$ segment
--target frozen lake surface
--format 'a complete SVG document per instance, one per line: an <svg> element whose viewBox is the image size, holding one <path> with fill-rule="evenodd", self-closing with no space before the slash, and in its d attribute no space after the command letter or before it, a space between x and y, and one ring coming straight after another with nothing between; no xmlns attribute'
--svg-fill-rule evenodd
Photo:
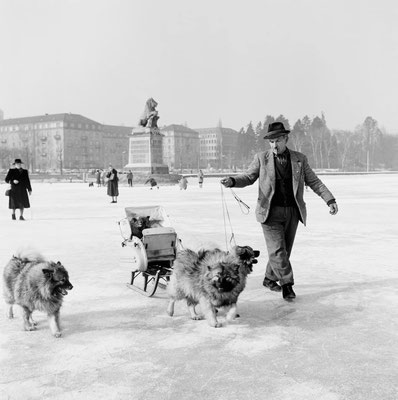
<svg viewBox="0 0 398 400"><path fill-rule="evenodd" d="M34 316L39 323L37 332L22 331L21 309L15 306L15 320L6 320L4 302L0 307L0 399L185 399L352 400L397 400L397 315L398 175L356 176L321 176L337 199L340 211L336 216L329 215L327 206L311 190L305 194L309 216L306 227L300 224L291 258L295 276L297 300L288 304L279 293L268 291L261 285L267 259L261 227L255 220L254 210L257 197L257 185L234 191L252 208L248 216L242 213L229 190L224 191L237 244L248 245L261 251L261 255L239 300L241 318L218 329L210 328L205 321L191 321L185 303L177 303L174 318L166 315L167 295L160 288L154 298L147 298L126 288L131 272L118 265L122 239L116 222L124 217L124 206L163 205L184 245L194 249L211 244L226 249L220 186L217 179L206 179L201 190L196 179L190 178L187 191L180 191L178 186L162 186L158 191L142 186L130 188L122 185L118 204L111 204L105 188L90 187L82 183L33 183L32 209L25 212L26 221L12 221L5 195L0 210L0 264L4 266L20 245L34 246L49 259L62 262L68 270L74 288L65 299L61 312L62 338L56 339L51 336L45 315L35 311Z"/></svg>

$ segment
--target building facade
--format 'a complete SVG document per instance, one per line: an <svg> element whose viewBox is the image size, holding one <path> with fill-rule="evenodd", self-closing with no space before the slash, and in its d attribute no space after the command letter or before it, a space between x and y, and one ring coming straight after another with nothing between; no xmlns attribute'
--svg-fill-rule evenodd
<svg viewBox="0 0 398 400"><path fill-rule="evenodd" d="M0 120L0 168L7 169L15 158L21 158L27 168L35 172L61 172L65 169L78 170L85 170L104 167L111 163L117 168L121 168L127 161L128 144L131 128L105 125L77 114L65 113L10 119ZM125 153L126 158L122 159Z"/></svg>
<svg viewBox="0 0 398 400"><path fill-rule="evenodd" d="M160 132L164 135L163 140L163 161L169 168L169 170L179 171L186 170L197 170L199 167L199 157L200 149L198 132L182 125L173 124L162 128Z"/></svg>
<svg viewBox="0 0 398 400"><path fill-rule="evenodd" d="M200 145L200 168L233 169L235 165L235 155L237 150L239 133L232 129L220 126L212 128L202 128L194 129L199 133Z"/></svg>
<svg viewBox="0 0 398 400"><path fill-rule="evenodd" d="M132 127L105 125L78 114L65 113L0 120L0 169L7 170L15 158L21 158L28 169L33 172L46 172L61 173L65 170L86 170L104 168L111 164L118 169L125 167L131 168L129 161L134 159L134 165L140 164L137 171L149 164L164 172L166 165L170 171L196 170L200 168L230 169L234 167L239 133L232 129L222 127L191 129L182 125L173 124L160 129L161 135L139 136L135 138L136 147L130 145L133 131ZM150 151L142 151L149 147Z"/></svg>

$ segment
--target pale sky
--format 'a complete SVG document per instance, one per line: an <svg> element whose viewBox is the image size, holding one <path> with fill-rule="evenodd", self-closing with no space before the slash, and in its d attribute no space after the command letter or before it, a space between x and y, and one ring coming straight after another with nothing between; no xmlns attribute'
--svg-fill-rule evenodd
<svg viewBox="0 0 398 400"><path fill-rule="evenodd" d="M77 113L102 123L135 126L148 98L152 97L158 102L159 124L187 123L190 128L213 127L221 119L224 126L238 130L250 122L263 121L266 115L284 114L292 124L306 114L313 117L324 112L329 128L352 129L370 115L391 132L398 132L398 2L394 0L228 0L0 0L0 107L8 118L67 112Z"/></svg>

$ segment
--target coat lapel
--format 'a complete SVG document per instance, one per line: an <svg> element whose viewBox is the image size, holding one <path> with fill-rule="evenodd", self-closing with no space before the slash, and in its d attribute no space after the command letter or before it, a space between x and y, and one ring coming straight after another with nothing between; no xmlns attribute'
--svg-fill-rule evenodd
<svg viewBox="0 0 398 400"><path fill-rule="evenodd" d="M297 191L299 185L302 167L301 162L297 155L297 153L291 150L290 149L290 154L292 170L293 184L293 190L296 195Z"/></svg>
<svg viewBox="0 0 398 400"><path fill-rule="evenodd" d="M275 190L275 170L274 159L272 150L270 150L264 154L266 159L265 161L266 163L267 176L269 177L272 189Z"/></svg>

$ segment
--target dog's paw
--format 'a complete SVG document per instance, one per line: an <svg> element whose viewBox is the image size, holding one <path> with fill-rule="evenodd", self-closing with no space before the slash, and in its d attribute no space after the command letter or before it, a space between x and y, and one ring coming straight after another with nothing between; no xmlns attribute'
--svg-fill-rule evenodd
<svg viewBox="0 0 398 400"><path fill-rule="evenodd" d="M217 321L208 321L208 322L211 327L218 328L223 326L224 325L220 322L216 320Z"/></svg>
<svg viewBox="0 0 398 400"><path fill-rule="evenodd" d="M36 330L36 325L35 327L32 323L31 325L25 325L24 328L26 331L32 331Z"/></svg>
<svg viewBox="0 0 398 400"><path fill-rule="evenodd" d="M230 315L227 315L226 320L229 321L233 321L239 318L240 318L240 314L234 314Z"/></svg>
<svg viewBox="0 0 398 400"><path fill-rule="evenodd" d="M60 338L62 336L61 332L58 331L56 332L52 335L56 338Z"/></svg>
<svg viewBox="0 0 398 400"><path fill-rule="evenodd" d="M6 317L9 319L13 319L14 317L13 308L11 304L8 308L8 309L6 313Z"/></svg>
<svg viewBox="0 0 398 400"><path fill-rule="evenodd" d="M201 315L195 315L190 317L192 318L190 319L195 320L202 320L204 317Z"/></svg>

